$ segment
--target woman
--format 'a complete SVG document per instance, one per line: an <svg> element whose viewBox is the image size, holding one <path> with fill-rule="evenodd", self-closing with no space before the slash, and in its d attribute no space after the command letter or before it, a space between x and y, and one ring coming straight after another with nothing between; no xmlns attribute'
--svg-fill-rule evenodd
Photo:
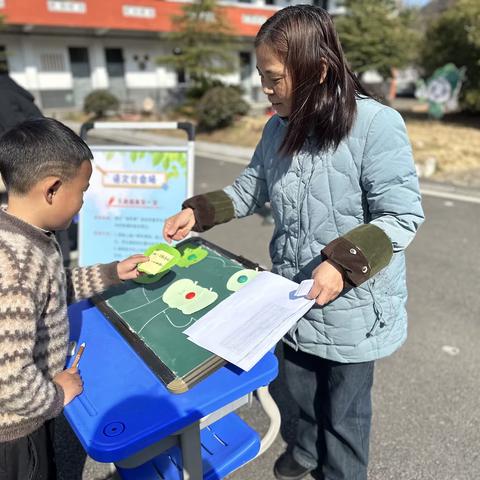
<svg viewBox="0 0 480 480"><path fill-rule="evenodd" d="M277 460L274 470L276 478L283 480L301 479L317 467L326 479L358 480L367 478L369 436L371 421L371 392L375 360L391 354L403 344L407 333L405 265L404 251L424 219L411 148L402 117L395 111L369 98L347 65L332 21L326 11L315 6L299 5L280 10L261 27L255 41L258 69L264 91L277 114L268 121L250 164L232 185L222 190L193 197L184 202L182 211L166 221L163 233L167 241L183 239L192 229L200 232L231 219L252 214L267 202L271 204L275 225L270 251L274 272L298 282L311 277L315 280L309 296L316 299L316 304L285 337L286 382L301 411L295 444Z"/></svg>

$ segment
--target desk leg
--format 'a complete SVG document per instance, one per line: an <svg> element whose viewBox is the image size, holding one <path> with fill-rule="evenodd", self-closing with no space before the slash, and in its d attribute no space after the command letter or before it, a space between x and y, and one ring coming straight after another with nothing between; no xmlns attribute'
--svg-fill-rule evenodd
<svg viewBox="0 0 480 480"><path fill-rule="evenodd" d="M183 464L183 480L203 480L203 472L200 437L200 426L198 421L184 430L180 435L180 441Z"/></svg>

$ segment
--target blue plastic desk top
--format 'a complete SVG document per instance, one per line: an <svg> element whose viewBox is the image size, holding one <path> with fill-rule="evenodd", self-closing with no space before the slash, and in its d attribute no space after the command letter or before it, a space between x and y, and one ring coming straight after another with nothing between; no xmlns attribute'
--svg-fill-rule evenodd
<svg viewBox="0 0 480 480"><path fill-rule="evenodd" d="M66 407L65 414L87 453L96 460L102 462L116 462L128 457L256 389L267 384L277 376L277 359L269 352L250 372L245 372L231 365L222 368L183 394L171 394L99 310L87 301L69 307L70 338L79 344L85 341L86 347L78 367L84 382L84 392Z"/></svg>

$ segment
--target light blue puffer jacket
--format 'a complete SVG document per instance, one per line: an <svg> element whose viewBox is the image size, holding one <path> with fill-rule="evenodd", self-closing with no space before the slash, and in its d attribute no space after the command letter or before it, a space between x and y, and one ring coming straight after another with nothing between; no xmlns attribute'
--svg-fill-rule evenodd
<svg viewBox="0 0 480 480"><path fill-rule="evenodd" d="M269 248L274 272L298 282L311 277L312 272L321 260L321 251L328 243L364 223L372 223L381 228L391 240L394 252L393 258L387 267L358 287L346 290L336 299L324 307L315 306L297 324L283 340L292 347L331 360L347 363L370 361L389 355L405 341L407 334L407 315L405 306L407 295L404 251L413 238L424 217L411 148L402 118L396 111L371 99L362 99L357 102L358 112L352 130L336 150L320 154L312 149L308 140L301 152L290 158L282 157L277 153L287 126L278 116L273 116L267 123L250 164L231 186L223 189L233 202L236 217L243 217L253 213L266 202L270 202L276 226Z"/></svg>

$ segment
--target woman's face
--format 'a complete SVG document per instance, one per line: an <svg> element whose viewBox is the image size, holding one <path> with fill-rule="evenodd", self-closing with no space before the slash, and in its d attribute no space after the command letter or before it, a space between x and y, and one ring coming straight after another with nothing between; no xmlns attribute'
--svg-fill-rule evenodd
<svg viewBox="0 0 480 480"><path fill-rule="evenodd" d="M287 117L291 114L292 91L292 85L291 78L284 64L276 55L269 46L262 44L256 48L257 68L261 79L263 91L267 96L273 107L279 116L283 117Z"/></svg>

